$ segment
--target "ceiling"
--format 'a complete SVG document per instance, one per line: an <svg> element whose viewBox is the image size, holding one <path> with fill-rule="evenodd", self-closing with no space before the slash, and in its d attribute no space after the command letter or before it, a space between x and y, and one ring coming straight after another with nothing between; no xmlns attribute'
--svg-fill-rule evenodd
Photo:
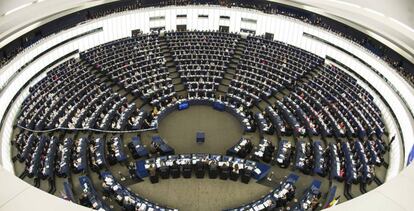
<svg viewBox="0 0 414 211"><path fill-rule="evenodd" d="M389 46L400 53L396 48L400 48L409 53L403 56L414 62L414 0L349 0L268 0L303 8L339 20L347 20L353 27L358 26L366 29L365 33L369 34L378 40ZM35 27L57 17L85 8L117 0L0 0L0 47L9 42L14 36L20 36L19 31L23 34ZM4 38L10 37L8 40Z"/></svg>
<svg viewBox="0 0 414 211"><path fill-rule="evenodd" d="M392 17L401 22L413 28L414 28L414 1L412 0L352 0L319 0L319 2L329 2L339 4L343 4L340 2L345 2L344 6L356 5L360 6L364 8L369 8L375 11L383 14L388 17ZM28 7L37 4L47 6L47 8L51 8L48 5L54 6L63 4L65 5L68 3L87 2L91 2L91 0L0 0L0 15L2 15L8 11L24 6ZM311 2L305 0L304 2ZM34 3L30 5L30 3Z"/></svg>

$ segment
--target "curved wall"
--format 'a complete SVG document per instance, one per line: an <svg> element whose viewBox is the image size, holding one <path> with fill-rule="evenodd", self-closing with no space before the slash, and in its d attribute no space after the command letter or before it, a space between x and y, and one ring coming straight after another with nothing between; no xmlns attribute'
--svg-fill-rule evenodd
<svg viewBox="0 0 414 211"><path fill-rule="evenodd" d="M27 183L24 182L14 175L9 172L5 170L0 166L0 186L2 187L2 191L0 191L0 210L9 211L11 210L16 211L39 210L46 211L69 211L73 210L80 211L93 211L93 209L87 208L79 205L56 197Z"/></svg>
<svg viewBox="0 0 414 211"><path fill-rule="evenodd" d="M215 6L189 6L183 7L171 6L160 8L148 8L115 14L79 25L75 28L67 30L47 38L21 53L11 62L0 71L0 87L6 86L1 90L0 119L6 117L0 132L1 144L1 163L7 171L13 172L13 166L11 161L10 142L15 118L19 110L19 106L28 93L27 89L18 95L19 88L39 71L60 57L74 50L82 51L100 44L131 35L131 30L138 29L145 33L150 32L150 28L163 27L167 30L174 30L177 25L186 24L188 29L216 30L221 26L228 26L231 32L238 32L242 29L255 31L257 35L268 33L273 33L275 39L291 44L309 51L322 57L329 56L339 61L352 69L360 76L369 82L386 100L397 118L396 120L391 117L390 110L379 104L391 135L396 134L397 138L392 146L390 156L390 167L387 174L387 180L393 178L403 168L409 153L403 153L404 149L410 149L414 142L414 125L412 116L408 115L409 111L414 111L414 102L406 100L408 104L407 107L401 98L413 99L414 91L393 69L369 52L353 43L321 29L284 16L266 14L258 11L240 8L227 8ZM69 38L100 27L104 28L102 31L85 36L62 45L40 57L17 74L14 72L32 58L54 45ZM355 58L331 46L304 36L303 31L314 35L340 46L366 62L388 79L389 83L385 81L372 70ZM9 111L6 112L9 102L14 99ZM177 15L187 14L187 18L177 18ZM150 17L156 17L163 16L165 17L150 21ZM398 134L398 124L401 128L404 134ZM229 16L231 19L220 19L222 15ZM201 18L197 15L208 15L208 18ZM242 21L242 18L249 19L251 21ZM400 96L393 90L398 89Z"/></svg>

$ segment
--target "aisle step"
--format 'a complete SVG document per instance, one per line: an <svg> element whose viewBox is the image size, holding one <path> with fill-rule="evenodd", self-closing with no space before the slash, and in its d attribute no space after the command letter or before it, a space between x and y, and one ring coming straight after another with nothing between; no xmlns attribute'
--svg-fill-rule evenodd
<svg viewBox="0 0 414 211"><path fill-rule="evenodd" d="M243 53L246 47L246 43L245 39L240 39L235 48L234 54L230 60L228 68L225 70L225 74L223 78L220 83L219 87L215 94L217 95L215 96L226 94L228 91L229 87L228 87L233 79L236 73L236 70L240 62L243 55Z"/></svg>
<svg viewBox="0 0 414 211"><path fill-rule="evenodd" d="M218 87L218 91L225 93L227 93L227 92L229 88L230 87L220 84Z"/></svg>
<svg viewBox="0 0 414 211"><path fill-rule="evenodd" d="M169 76L172 80L173 86L174 84L174 89L177 94L180 95L186 96L187 92L184 86L183 82L180 77L180 74L178 73L174 59L172 56L173 55L169 47L168 42L165 37L166 36L161 36L160 39L160 43L162 47L165 51L162 52L165 54L163 54L166 61L166 65L168 69L169 75Z"/></svg>
<svg viewBox="0 0 414 211"><path fill-rule="evenodd" d="M269 100L263 100L257 104L257 107L262 111L267 107L269 106L269 102L265 102Z"/></svg>
<svg viewBox="0 0 414 211"><path fill-rule="evenodd" d="M231 82L232 81L226 78L222 79L222 80L220 84L221 85L229 86Z"/></svg>
<svg viewBox="0 0 414 211"><path fill-rule="evenodd" d="M181 78L177 77L179 78L172 78L172 81L173 85L180 85L184 84L181 82Z"/></svg>

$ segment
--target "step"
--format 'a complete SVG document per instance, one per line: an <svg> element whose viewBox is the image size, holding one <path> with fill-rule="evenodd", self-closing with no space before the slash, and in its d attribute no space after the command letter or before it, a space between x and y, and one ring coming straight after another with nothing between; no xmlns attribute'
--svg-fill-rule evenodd
<svg viewBox="0 0 414 211"><path fill-rule="evenodd" d="M238 62L236 63L235 61L234 64L232 60L232 63L229 64L229 68L231 68L236 69L238 64Z"/></svg>
<svg viewBox="0 0 414 211"><path fill-rule="evenodd" d="M229 72L225 73L223 78L230 80L233 80L235 74L231 72L233 70L229 70Z"/></svg>
<svg viewBox="0 0 414 211"><path fill-rule="evenodd" d="M243 51L236 51L233 57L234 58L241 58L243 54Z"/></svg>
<svg viewBox="0 0 414 211"><path fill-rule="evenodd" d="M228 86L226 86L221 84L219 85L217 90L221 92L226 93L228 92Z"/></svg>
<svg viewBox="0 0 414 211"><path fill-rule="evenodd" d="M220 84L227 86L229 86L231 82L231 80L226 78L223 78Z"/></svg>
<svg viewBox="0 0 414 211"><path fill-rule="evenodd" d="M267 107L270 105L268 101L269 100L263 100L257 104L257 108L258 106L261 111L262 111Z"/></svg>
<svg viewBox="0 0 414 211"><path fill-rule="evenodd" d="M167 59L166 66L169 68L173 67L173 71L176 71L175 64L172 60L168 61Z"/></svg>
<svg viewBox="0 0 414 211"><path fill-rule="evenodd" d="M180 78L180 74L177 72L170 72L170 74L169 74L172 79L179 78Z"/></svg>
<svg viewBox="0 0 414 211"><path fill-rule="evenodd" d="M181 83L179 84L174 84L174 88L176 92L177 92L181 91L186 90L183 84Z"/></svg>
<svg viewBox="0 0 414 211"><path fill-rule="evenodd" d="M116 86L115 85L116 89L117 87L118 89L117 93L122 97L127 97L128 93L129 94L126 90L121 88L122 87Z"/></svg>
<svg viewBox="0 0 414 211"><path fill-rule="evenodd" d="M173 77L172 82L174 85L178 84L182 84L181 78L177 77L179 78L174 78Z"/></svg>
<svg viewBox="0 0 414 211"><path fill-rule="evenodd" d="M235 50L235 54L244 54L242 53L246 50L243 48L236 48Z"/></svg>
<svg viewBox="0 0 414 211"><path fill-rule="evenodd" d="M253 106L250 110L254 113L252 114L255 114L261 112L262 112L257 106Z"/></svg>
<svg viewBox="0 0 414 211"><path fill-rule="evenodd" d="M227 69L227 73L232 75L236 74L236 70L234 69L238 67L231 67Z"/></svg>
<svg viewBox="0 0 414 211"><path fill-rule="evenodd" d="M169 47L169 46L165 44L166 45L160 45L160 49L162 53L165 53L170 52Z"/></svg>
<svg viewBox="0 0 414 211"><path fill-rule="evenodd" d="M149 112L149 113L152 112L153 108L153 107L146 103L142 104L139 108L142 110Z"/></svg>
<svg viewBox="0 0 414 211"><path fill-rule="evenodd" d="M272 105L278 101L278 99L276 97L272 96L267 99L268 103L272 104Z"/></svg>
<svg viewBox="0 0 414 211"><path fill-rule="evenodd" d="M186 98L188 96L188 92L186 90L182 90L180 91L176 91L176 92L178 96L183 96L181 97Z"/></svg>

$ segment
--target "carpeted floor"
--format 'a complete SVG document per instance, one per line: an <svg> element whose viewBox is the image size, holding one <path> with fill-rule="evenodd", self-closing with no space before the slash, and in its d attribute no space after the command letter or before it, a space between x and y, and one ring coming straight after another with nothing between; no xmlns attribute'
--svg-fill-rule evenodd
<svg viewBox="0 0 414 211"><path fill-rule="evenodd" d="M295 185L297 188L295 201L288 203L289 208L301 197L303 192L315 178L322 182L322 196L321 203L325 202L324 198L331 184L327 178L303 174L290 167L286 169L282 169L276 166L272 166L273 177L271 182L264 182L256 183L254 179L247 185L237 181L204 178L199 180L194 177L190 179L185 178L160 180L158 184L151 184L148 178L139 183L128 183L130 189L138 195L146 198L150 201L185 211L202 210L220 210L239 206L258 199L273 189L283 178L293 172L301 177ZM140 135L144 144L148 146L151 140L152 135L157 134L164 138L166 142L174 148L177 154L202 152L207 153L225 154L227 149L234 145L242 136L249 137L256 147L259 141L259 132L243 134L238 120L229 113L217 111L208 106L191 106L189 109L172 113L162 120L158 131L152 131L139 134L132 133L122 135L125 146L130 142L132 136ZM73 187L75 197L81 195L78 178L81 174L73 174L70 179L56 178L57 187L56 196L61 196L63 181L69 180ZM117 164L108 168L119 180L121 175L128 175L128 171L125 165ZM99 134L83 132L78 134L66 133L66 136L72 136L78 138L92 134L92 138L104 137L108 140L112 135ZM92 179L97 192L101 192L101 182L96 173L89 171L89 175ZM206 133L206 142L198 145L195 140L196 131L202 131ZM376 169L376 174L383 182L387 171L383 166ZM17 176L24 170L24 163L15 162L15 169ZM344 184L334 180L333 184L338 186L337 195L343 195ZM105 201L116 210L122 209L111 199L106 197ZM351 194L356 197L361 194L358 185L353 185ZM266 135L276 146L279 140L275 135ZM47 191L49 187L47 181L42 181L40 188ZM134 162L129 150L124 147L130 162ZM376 188L377 184L373 183L366 188L370 190ZM24 180L32 185L34 180L26 177ZM294 143L293 137L281 137L285 139ZM341 202L346 201L346 197L342 196ZM320 138L313 137L314 141ZM335 141L329 139L325 142ZM12 152L16 154L14 147ZM388 155L384 158L388 161Z"/></svg>
<svg viewBox="0 0 414 211"><path fill-rule="evenodd" d="M229 113L215 110L211 107L207 106L191 106L189 109L180 111L173 112L160 122L158 131L165 141L175 149L176 153L194 153L198 152L203 153L214 153L225 154L226 150L235 144L242 136L242 130L239 121ZM196 144L196 133L199 131L204 131L206 139L204 144Z"/></svg>
<svg viewBox="0 0 414 211"><path fill-rule="evenodd" d="M225 180L217 179L210 179L207 177L203 179L197 179L193 177L189 179L180 178L178 179L172 179L160 180L160 182L156 184L152 184L148 182L143 182L130 186L131 190L138 193L142 196L160 204L186 211L192 211L197 210L202 211L221 210L225 208L232 208L240 206L241 204L250 202L261 197L269 192L271 188L258 184L252 180L249 184L245 184L240 181Z"/></svg>

